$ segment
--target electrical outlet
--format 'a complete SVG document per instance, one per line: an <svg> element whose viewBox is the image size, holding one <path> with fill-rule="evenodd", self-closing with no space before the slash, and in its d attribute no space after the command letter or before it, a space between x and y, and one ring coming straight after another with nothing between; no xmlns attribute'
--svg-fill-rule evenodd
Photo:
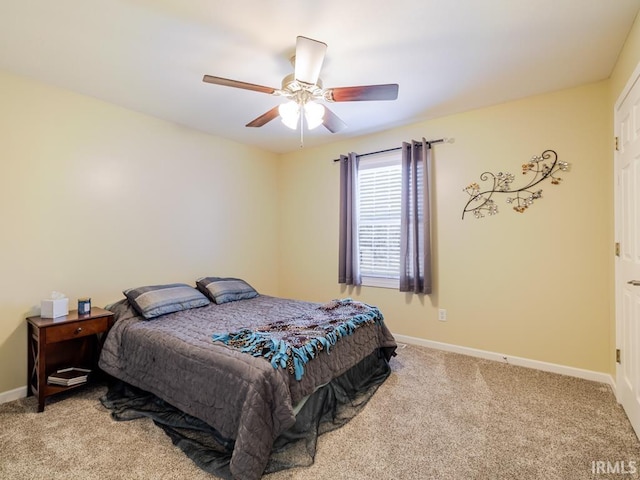
<svg viewBox="0 0 640 480"><path fill-rule="evenodd" d="M447 313L446 309L441 308L440 310L439 308L439 321L447 321Z"/></svg>

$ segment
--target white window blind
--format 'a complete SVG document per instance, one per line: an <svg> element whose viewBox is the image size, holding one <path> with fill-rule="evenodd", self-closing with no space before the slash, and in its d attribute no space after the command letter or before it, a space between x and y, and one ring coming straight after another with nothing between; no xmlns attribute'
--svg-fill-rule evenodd
<svg viewBox="0 0 640 480"><path fill-rule="evenodd" d="M359 205L359 230L360 268L364 284L368 283L367 277L386 279L399 279L401 196L401 169L400 151L387 153L360 159L358 193ZM389 284L385 286L394 286L394 284Z"/></svg>

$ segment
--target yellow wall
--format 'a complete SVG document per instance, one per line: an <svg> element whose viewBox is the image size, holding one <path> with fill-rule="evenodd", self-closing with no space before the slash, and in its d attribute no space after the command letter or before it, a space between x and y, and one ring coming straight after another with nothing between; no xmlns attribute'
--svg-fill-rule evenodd
<svg viewBox="0 0 640 480"><path fill-rule="evenodd" d="M612 215L611 119L607 82L602 82L433 120L353 140L284 155L281 167L281 295L316 300L348 295L379 306L394 333L602 372L610 371L611 263ZM337 226L339 167L331 160L348 151L365 152L397 146L404 140L423 138L455 137L455 143L434 147L435 294L422 298L387 289L364 287L353 291L341 289L337 283ZM461 190L485 171L516 173L516 186L524 185L521 164L546 149L556 149L560 158L573 164L561 185L542 184L543 196L524 214L513 212L502 197L496 197L501 214L479 220L469 216L461 220L462 209L469 197ZM447 308L448 322L438 322L437 308Z"/></svg>
<svg viewBox="0 0 640 480"><path fill-rule="evenodd" d="M241 275L263 293L278 293L277 230L278 215L277 188L277 155L207 135L88 98L0 72L0 219L2 231L0 244L0 393L27 385L27 333L25 316L39 314L40 300L56 289L69 295L71 309L79 296L91 296L96 307L122 298L121 289L152 283L179 282L192 283L202 275Z"/></svg>
<svg viewBox="0 0 640 480"><path fill-rule="evenodd" d="M624 47L620 53L615 67L610 78L610 89L612 109L630 77L640 62L640 14L635 21L633 27L626 40Z"/></svg>

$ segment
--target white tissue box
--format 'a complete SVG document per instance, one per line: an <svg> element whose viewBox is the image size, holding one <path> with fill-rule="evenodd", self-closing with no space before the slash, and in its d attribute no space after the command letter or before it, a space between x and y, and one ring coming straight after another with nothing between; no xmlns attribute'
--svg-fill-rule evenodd
<svg viewBox="0 0 640 480"><path fill-rule="evenodd" d="M60 299L47 299L41 301L41 318L55 318L68 315L68 298L62 298Z"/></svg>

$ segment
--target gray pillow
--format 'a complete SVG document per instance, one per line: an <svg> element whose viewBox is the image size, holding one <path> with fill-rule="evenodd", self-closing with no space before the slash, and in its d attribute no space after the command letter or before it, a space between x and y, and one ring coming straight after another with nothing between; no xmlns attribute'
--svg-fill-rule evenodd
<svg viewBox="0 0 640 480"><path fill-rule="evenodd" d="M204 277L197 280L196 284L199 290L204 293L217 304L221 304L238 300L254 298L259 295L257 291L242 279L232 278L210 277Z"/></svg>
<svg viewBox="0 0 640 480"><path fill-rule="evenodd" d="M128 289L122 292L127 298L136 311L146 319L154 318L166 314L203 306L210 304L209 299L196 289L186 284L176 283L172 284L145 286L132 289Z"/></svg>

